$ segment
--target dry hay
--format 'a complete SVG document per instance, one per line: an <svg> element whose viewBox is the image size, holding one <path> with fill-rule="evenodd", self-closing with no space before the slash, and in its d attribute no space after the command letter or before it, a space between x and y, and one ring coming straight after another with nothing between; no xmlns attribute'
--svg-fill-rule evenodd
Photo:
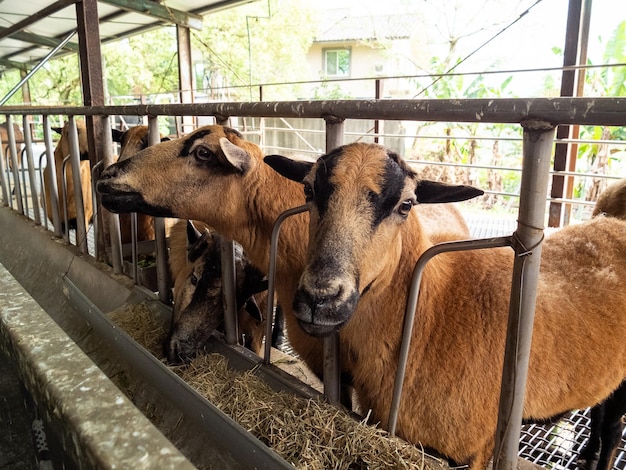
<svg viewBox="0 0 626 470"><path fill-rule="evenodd" d="M390 468L399 469L446 468L444 464L426 456L416 447L396 438L390 438L385 430L357 421L347 413L319 399L307 399L282 391L276 392L255 375L255 370L244 372L229 369L227 358L217 354L197 356L189 365L170 368L192 387L245 429L297 468L310 470L335 469L365 469ZM162 323L155 319L153 314L143 302L125 310L114 311L109 317L139 343L163 362L162 344L165 334Z"/></svg>

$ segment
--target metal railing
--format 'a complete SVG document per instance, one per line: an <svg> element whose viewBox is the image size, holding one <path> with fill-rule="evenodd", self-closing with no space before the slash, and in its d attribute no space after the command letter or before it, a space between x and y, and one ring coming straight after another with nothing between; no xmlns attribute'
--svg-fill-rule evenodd
<svg viewBox="0 0 626 470"><path fill-rule="evenodd" d="M515 235L518 247L533 247L515 259L524 260L514 264L509 327L497 438L495 468L512 468L516 459L532 323L545 210L550 158L553 148L555 127L560 124L626 126L626 98L537 98L531 99L413 100L391 100L227 103L116 106L63 108L59 107L33 108L9 107L3 109L8 121L12 115L43 115L48 163L53 165L51 144L46 116L61 114L75 115L148 115L151 132L151 144L158 141L158 116L212 116L217 123L226 124L231 117L266 117L322 119L326 122L326 148L331 149L343 143L345 131L343 125L346 119L401 120L522 124L524 137L519 222ZM339 365L337 337L325 340L324 351L330 359L325 361L325 385L332 401L337 401L339 390ZM6 205L8 186L4 169L0 165L3 191ZM159 275L159 292L168 290L166 275ZM168 260L159 258L157 266L165 267ZM158 243L160 252L165 253L164 245ZM111 148L105 149L103 154L110 155ZM412 302L406 311L414 310ZM232 288L232 281L228 281L227 288ZM23 211L19 203L18 211Z"/></svg>

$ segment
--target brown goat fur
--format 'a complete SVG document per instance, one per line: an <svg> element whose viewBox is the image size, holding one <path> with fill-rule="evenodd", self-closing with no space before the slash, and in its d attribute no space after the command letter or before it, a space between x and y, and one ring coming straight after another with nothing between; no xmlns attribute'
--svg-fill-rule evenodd
<svg viewBox="0 0 626 470"><path fill-rule="evenodd" d="M410 281L417 259L428 247L448 237L427 236L418 212L409 208L419 202L430 202L449 191L442 185L422 181L396 154L373 144L351 144L322 157L303 180L311 199L311 219L308 263L300 281L293 312L308 331L327 332L339 327L343 350L348 350L355 389L365 409L372 408L372 418L387 426ZM493 451L500 389L514 252L508 248L439 254L428 263L423 276L397 429L399 435L412 442L433 448L460 463L469 463L472 469L484 469ZM626 378L626 222L603 217L554 232L543 243L529 372L523 416L527 420L543 420L603 402Z"/></svg>
<svg viewBox="0 0 626 470"><path fill-rule="evenodd" d="M608 186L599 196L594 207L593 214L594 217L602 213L623 219L626 219L626 179L621 179Z"/></svg>
<svg viewBox="0 0 626 470"><path fill-rule="evenodd" d="M204 221L222 235L240 243L252 263L266 274L269 268L269 248L273 225L280 214L288 209L304 204L305 200L300 184L282 178L263 162L264 155L258 146L243 139L237 131L220 126L206 126L176 141L162 143L142 151L129 162L122 162L110 167L102 174L97 186L104 206L114 211L129 207L159 216L178 217ZM278 300L284 309L288 340L300 356L315 373L321 376L323 360L321 340L304 333L290 309L298 281L305 265L308 234L308 215L304 213L288 218L281 227L276 266L276 289ZM456 231L458 238L470 236L465 222L461 220ZM349 358L349 350L342 350L342 357Z"/></svg>
<svg viewBox="0 0 626 470"><path fill-rule="evenodd" d="M85 228L92 219L93 213L91 178L91 169L89 160L85 156L88 150L87 139L87 132L85 122L81 120L75 120L78 133L80 159L80 177L82 184L82 191L85 220ZM55 166L60 216L63 223L65 207L62 188L63 177L62 164L63 159L70 154L69 123L61 129L54 129L62 134L54 151ZM77 214L75 202L75 194L72 165L68 163L66 169L66 187L68 222L70 227L76 228L76 220ZM47 217L52 221L51 185L52 177L49 166L44 172L44 193Z"/></svg>

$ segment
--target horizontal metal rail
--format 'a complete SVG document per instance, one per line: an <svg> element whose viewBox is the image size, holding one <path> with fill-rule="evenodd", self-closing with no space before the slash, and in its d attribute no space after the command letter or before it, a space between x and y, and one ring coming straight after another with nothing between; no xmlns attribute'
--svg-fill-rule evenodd
<svg viewBox="0 0 626 470"><path fill-rule="evenodd" d="M292 117L323 118L331 116L346 119L367 119L460 122L513 123L518 124L524 120L537 119L554 124L566 124L620 126L626 125L626 98L610 98L562 97L558 98L466 99L342 100L266 102L230 102L183 104L145 104L114 106L48 107L35 107L13 106L3 107L3 114L29 114L110 115L184 116L189 115L219 116L223 118L234 116L259 117Z"/></svg>

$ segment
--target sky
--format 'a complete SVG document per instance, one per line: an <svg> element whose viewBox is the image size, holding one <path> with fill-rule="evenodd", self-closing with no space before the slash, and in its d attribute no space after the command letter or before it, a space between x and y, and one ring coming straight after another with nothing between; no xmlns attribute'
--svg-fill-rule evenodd
<svg viewBox="0 0 626 470"><path fill-rule="evenodd" d="M458 67L456 71L473 72L489 69L506 70L557 67L562 65L562 56L553 53L553 47L563 49L566 27L568 0L486 0L366 0L315 0L315 4L322 8L352 8L353 12L372 15L406 11L424 15L421 24L416 25L416 35L422 47L424 62L447 51L446 39L451 36L461 37L457 52L459 57L464 57L507 26L529 8L529 12ZM596 64L601 63L603 48L599 36L605 41L620 21L626 20L626 8L616 6L616 0L594 0L592 7L588 57ZM517 73L511 86L516 87L517 96L537 96L537 92L543 87L545 73ZM500 82L509 75L494 76L493 80ZM560 72L553 72L558 84Z"/></svg>

